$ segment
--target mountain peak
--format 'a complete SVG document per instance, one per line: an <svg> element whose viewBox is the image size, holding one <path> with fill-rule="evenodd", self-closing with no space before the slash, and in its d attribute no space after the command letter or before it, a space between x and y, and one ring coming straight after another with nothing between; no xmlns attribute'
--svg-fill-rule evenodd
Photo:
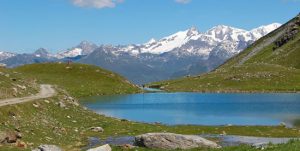
<svg viewBox="0 0 300 151"><path fill-rule="evenodd" d="M50 56L50 53L44 48L40 48L36 50L33 54L37 57L46 57Z"/></svg>
<svg viewBox="0 0 300 151"><path fill-rule="evenodd" d="M99 47L95 44L91 42L87 41L83 41L75 48L78 48L82 50L82 55L86 55L89 54L97 48Z"/></svg>
<svg viewBox="0 0 300 151"><path fill-rule="evenodd" d="M38 49L33 53L35 54L46 55L50 53L44 48L40 48Z"/></svg>
<svg viewBox="0 0 300 151"><path fill-rule="evenodd" d="M198 29L194 26L192 27L191 28L187 30L187 36L189 36L198 35L199 33Z"/></svg>
<svg viewBox="0 0 300 151"><path fill-rule="evenodd" d="M187 31L197 31L198 33L198 31L197 27L193 26Z"/></svg>
<svg viewBox="0 0 300 151"><path fill-rule="evenodd" d="M221 32L225 33L233 31L245 31L245 30L229 26L225 25L219 25L215 26L207 31L209 32L207 33L212 32L214 31L215 32Z"/></svg>
<svg viewBox="0 0 300 151"><path fill-rule="evenodd" d="M251 30L252 33L256 35L265 35L276 29L282 25L283 24L277 23L271 23L273 24L265 25L261 26L257 28Z"/></svg>
<svg viewBox="0 0 300 151"><path fill-rule="evenodd" d="M212 37L217 40L221 41L228 40L232 40L239 41L239 35L240 35L247 32L246 30L241 29L228 26L224 25L218 25L210 29L206 32L206 34Z"/></svg>
<svg viewBox="0 0 300 151"><path fill-rule="evenodd" d="M152 38L146 43L148 44L152 44L156 42L156 39Z"/></svg>
<svg viewBox="0 0 300 151"><path fill-rule="evenodd" d="M93 46L97 45L93 43L85 40L83 41L81 41L77 47L80 48L89 46Z"/></svg>

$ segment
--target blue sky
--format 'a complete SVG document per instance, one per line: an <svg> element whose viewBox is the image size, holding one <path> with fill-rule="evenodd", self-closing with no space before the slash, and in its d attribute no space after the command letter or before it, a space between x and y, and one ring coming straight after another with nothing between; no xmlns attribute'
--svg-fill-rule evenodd
<svg viewBox="0 0 300 151"><path fill-rule="evenodd" d="M245 29L251 29L258 26L275 22L283 23L290 19L300 12L300 0L0 0L0 50L16 52L32 52L39 47L43 47L55 52L69 48L76 45L82 40L86 40L100 44L119 44L142 43L146 42L152 37L157 39L194 26L203 32L216 25L222 24Z"/></svg>

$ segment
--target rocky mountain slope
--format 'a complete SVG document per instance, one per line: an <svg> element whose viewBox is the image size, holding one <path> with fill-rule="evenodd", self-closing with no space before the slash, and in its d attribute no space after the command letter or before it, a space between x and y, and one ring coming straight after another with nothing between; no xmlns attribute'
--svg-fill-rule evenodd
<svg viewBox="0 0 300 151"><path fill-rule="evenodd" d="M212 72L195 77L191 77L168 81L152 84L158 87L162 87L167 90L174 91L223 91L227 92L254 91L265 92L282 91L287 92L285 91L293 92L300 91L300 23L300 14L276 30L265 36L254 43L238 55L228 60L221 66Z"/></svg>
<svg viewBox="0 0 300 151"><path fill-rule="evenodd" d="M194 75L210 71L218 66L228 59L240 52L252 43L280 26L277 22L269 25L259 27L249 31L223 25L216 26L205 32L200 32L194 27L187 30L178 32L172 35L163 38L159 40L152 39L148 42L144 44L134 44L122 46L104 45L98 46L92 43L84 41L77 46L65 51L53 55L42 49L37 50L34 54L18 54L9 58L5 59L0 62L7 64L9 67L13 67L25 64L38 63L43 62L62 61L71 60L77 62L96 65L116 72L124 76L134 83L140 84L150 82L175 78L188 75Z"/></svg>
<svg viewBox="0 0 300 151"><path fill-rule="evenodd" d="M13 53L8 52L0 51L0 61L10 58L14 56L16 55Z"/></svg>

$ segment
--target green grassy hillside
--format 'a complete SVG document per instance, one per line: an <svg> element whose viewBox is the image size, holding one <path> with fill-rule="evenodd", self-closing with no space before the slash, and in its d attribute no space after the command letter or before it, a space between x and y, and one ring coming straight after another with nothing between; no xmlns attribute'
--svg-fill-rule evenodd
<svg viewBox="0 0 300 151"><path fill-rule="evenodd" d="M15 97L25 96L37 93L37 92L39 88L37 84L35 83L34 79L27 78L22 74L17 72L13 72L10 70L4 68L0 68L0 99L10 98Z"/></svg>
<svg viewBox="0 0 300 151"><path fill-rule="evenodd" d="M34 64L22 66L14 69L14 70L22 73L28 77L32 78L37 79L39 83L43 83L56 85L66 90L74 97L82 97L94 95L103 95L116 94L135 93L139 91L139 88L132 84L122 77L114 73L100 68L95 66L80 64L70 64L70 65L63 63L46 63L42 64Z"/></svg>
<svg viewBox="0 0 300 151"><path fill-rule="evenodd" d="M148 86L159 87L168 91L177 91L214 92L218 91L223 92L293 92L300 91L300 16L298 16L293 19L276 30L256 42L238 55L232 58L215 70L209 73L194 77L189 77L173 80L153 83Z"/></svg>

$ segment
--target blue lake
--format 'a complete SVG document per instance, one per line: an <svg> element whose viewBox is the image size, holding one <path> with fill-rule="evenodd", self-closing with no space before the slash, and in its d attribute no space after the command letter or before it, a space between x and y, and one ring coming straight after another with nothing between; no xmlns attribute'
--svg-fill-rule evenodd
<svg viewBox="0 0 300 151"><path fill-rule="evenodd" d="M228 94L216 94L212 93L208 94L198 93L147 93L143 94L122 95L93 97L82 99L83 105L100 114L104 114L109 116L136 121L152 123L157 122L170 125L184 124L205 125L225 125L229 124L236 125L278 125L283 122L290 126L300 123L300 94Z"/></svg>

